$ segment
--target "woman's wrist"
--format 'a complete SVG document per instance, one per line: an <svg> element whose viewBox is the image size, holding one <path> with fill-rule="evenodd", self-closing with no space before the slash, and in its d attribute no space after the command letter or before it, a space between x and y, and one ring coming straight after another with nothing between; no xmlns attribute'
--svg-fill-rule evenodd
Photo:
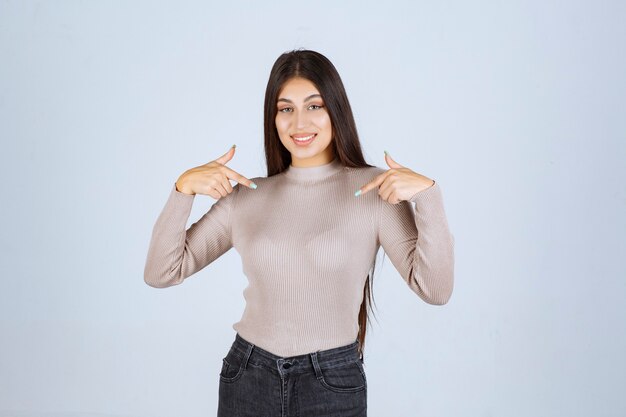
<svg viewBox="0 0 626 417"><path fill-rule="evenodd" d="M195 193L194 193L186 187L186 184L183 177L182 176L176 181L175 186L177 191L186 194L191 195L195 195Z"/></svg>

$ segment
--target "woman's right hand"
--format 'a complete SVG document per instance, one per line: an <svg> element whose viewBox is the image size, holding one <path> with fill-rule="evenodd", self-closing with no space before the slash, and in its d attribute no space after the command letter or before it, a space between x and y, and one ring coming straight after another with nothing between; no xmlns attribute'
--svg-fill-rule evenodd
<svg viewBox="0 0 626 417"><path fill-rule="evenodd" d="M208 195L218 200L232 192L233 188L229 180L232 180L256 190L257 186L251 180L243 176L225 165L234 156L235 148L234 144L229 151L217 159L208 163L188 170L183 173L176 182L176 187L177 191L190 195L201 194Z"/></svg>

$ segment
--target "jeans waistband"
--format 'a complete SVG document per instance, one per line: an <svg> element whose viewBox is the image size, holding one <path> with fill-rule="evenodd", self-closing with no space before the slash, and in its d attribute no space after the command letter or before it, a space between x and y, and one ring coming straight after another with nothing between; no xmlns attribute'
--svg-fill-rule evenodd
<svg viewBox="0 0 626 417"><path fill-rule="evenodd" d="M243 357L246 364L251 359L254 363L274 369L278 367L282 371L288 370L291 373L321 367L326 368L330 368L361 359L357 348L359 345L358 339L347 345L329 349L294 356L284 357L276 355L253 344L242 337L237 333L231 348Z"/></svg>

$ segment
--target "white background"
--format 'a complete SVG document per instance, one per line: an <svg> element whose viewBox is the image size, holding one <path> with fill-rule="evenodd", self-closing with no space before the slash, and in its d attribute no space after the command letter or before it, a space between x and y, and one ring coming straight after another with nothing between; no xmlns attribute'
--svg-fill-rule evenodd
<svg viewBox="0 0 626 417"><path fill-rule="evenodd" d="M623 416L626 412L626 325L625 244L626 220L625 3L620 1L398 2L305 2L5 1L0 1L0 167L4 188L1 207L0 372L0 417L196 417L216 415L219 366L235 335L232 325L242 316L246 281L234 249L179 286L156 290L143 283L143 271L151 230L175 180L185 170L219 157L235 142L238 151L229 166L249 177L266 175L263 153L263 96L271 65L282 52L301 47L320 51L336 65L346 86L368 162L385 168L384 149L400 163L441 183L450 228L456 239L455 290L447 306L429 306L410 291L387 257L373 280L377 315L365 345L369 416ZM190 225L215 201L202 195L195 200Z"/></svg>

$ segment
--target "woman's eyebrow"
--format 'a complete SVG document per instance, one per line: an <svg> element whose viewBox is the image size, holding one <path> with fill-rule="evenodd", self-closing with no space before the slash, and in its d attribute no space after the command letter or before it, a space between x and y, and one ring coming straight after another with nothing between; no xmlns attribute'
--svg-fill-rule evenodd
<svg viewBox="0 0 626 417"><path fill-rule="evenodd" d="M319 94L313 94L305 98L304 102L306 102L313 98L317 97L321 98L321 95ZM282 101L290 103L294 103L292 101L286 98L280 98L277 100L278 102Z"/></svg>

